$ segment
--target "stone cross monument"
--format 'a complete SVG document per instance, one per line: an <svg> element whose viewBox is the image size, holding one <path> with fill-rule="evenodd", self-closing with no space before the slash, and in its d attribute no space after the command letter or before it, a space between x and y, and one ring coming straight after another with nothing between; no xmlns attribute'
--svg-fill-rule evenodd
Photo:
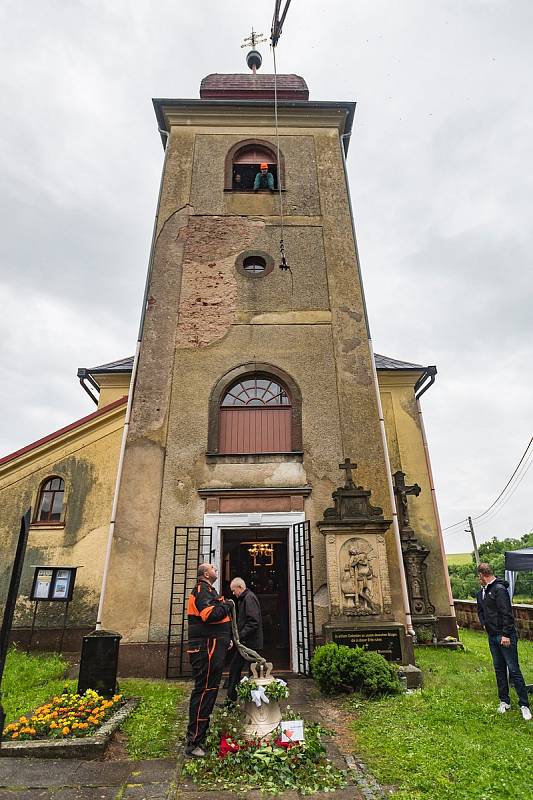
<svg viewBox="0 0 533 800"><path fill-rule="evenodd" d="M392 604L385 535L392 522L384 518L382 509L370 503L371 492L355 484L352 473L358 466L347 457L338 467L345 472L345 483L331 494L335 505L325 510L323 519L316 524L325 538L327 579L329 602L329 620L324 626L324 638L328 641L362 647L380 652L389 660L404 664L415 662L402 624L395 621Z"/></svg>
<svg viewBox="0 0 533 800"><path fill-rule="evenodd" d="M398 513L403 556L412 618L415 629L431 628L434 637L436 633L436 626L435 607L430 603L427 579L427 568L426 559L431 551L419 544L409 519L408 502L407 497L411 495L417 497L421 491L419 484L406 485L404 472L398 471L393 476L395 494Z"/></svg>

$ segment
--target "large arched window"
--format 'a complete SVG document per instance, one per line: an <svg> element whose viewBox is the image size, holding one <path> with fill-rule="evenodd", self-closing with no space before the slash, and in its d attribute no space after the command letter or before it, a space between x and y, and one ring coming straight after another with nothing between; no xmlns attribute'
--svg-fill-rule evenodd
<svg viewBox="0 0 533 800"><path fill-rule="evenodd" d="M260 169L262 163L268 164L268 171L274 176L274 188L278 190L278 179L283 183L283 158L280 153L280 165L276 153L276 148L267 141L255 139L251 139L240 142L229 150L226 158L225 173L225 190L249 192L253 191L254 179Z"/></svg>
<svg viewBox="0 0 533 800"><path fill-rule="evenodd" d="M62 519L65 486L64 481L61 477L54 476L46 479L43 482L40 489L36 509L37 509L34 522L60 523Z"/></svg>
<svg viewBox="0 0 533 800"><path fill-rule="evenodd" d="M300 389L292 377L274 365L261 362L248 362L233 369L221 377L213 388L209 403L208 456L280 453L301 457L302 453L302 402Z"/></svg>
<svg viewBox="0 0 533 800"><path fill-rule="evenodd" d="M286 389L279 381L266 374L256 373L242 378L228 389L222 398L219 414L219 453L268 453L291 452L292 415L292 404Z"/></svg>

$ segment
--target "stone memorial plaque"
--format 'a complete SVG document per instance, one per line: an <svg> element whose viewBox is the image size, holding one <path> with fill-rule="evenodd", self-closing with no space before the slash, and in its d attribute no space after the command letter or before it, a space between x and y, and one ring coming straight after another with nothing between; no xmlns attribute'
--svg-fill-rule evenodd
<svg viewBox="0 0 533 800"><path fill-rule="evenodd" d="M331 639L334 643L351 647L358 647L381 654L388 661L398 663L402 663L402 652L400 635L400 631L388 628L358 629L347 629L333 628L331 632Z"/></svg>

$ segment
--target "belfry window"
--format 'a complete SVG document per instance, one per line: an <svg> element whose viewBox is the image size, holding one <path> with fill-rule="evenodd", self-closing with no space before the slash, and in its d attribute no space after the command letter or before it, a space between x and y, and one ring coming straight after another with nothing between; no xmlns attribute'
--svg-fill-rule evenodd
<svg viewBox="0 0 533 800"><path fill-rule="evenodd" d="M243 377L226 391L221 400L219 412L219 452L239 454L262 453L285 453L291 451L292 418L292 403L286 388L276 379L260 372Z"/></svg>
<svg viewBox="0 0 533 800"><path fill-rule="evenodd" d="M62 516L65 487L64 480L59 477L50 477L43 482L40 489L37 505L37 512L33 521L40 523L46 522L51 524L61 522Z"/></svg>
<svg viewBox="0 0 533 800"><path fill-rule="evenodd" d="M233 155L232 164L232 181L231 186L232 190L248 192L254 191L272 191L278 188L278 166L275 151L263 146L251 144L238 148Z"/></svg>

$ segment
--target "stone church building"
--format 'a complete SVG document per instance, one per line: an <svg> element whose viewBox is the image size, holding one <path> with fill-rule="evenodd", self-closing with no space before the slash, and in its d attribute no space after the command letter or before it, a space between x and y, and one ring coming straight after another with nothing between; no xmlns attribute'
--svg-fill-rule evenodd
<svg viewBox="0 0 533 800"><path fill-rule="evenodd" d="M21 514L31 505L33 515L13 638L26 643L31 633L33 647L56 647L64 608L30 599L35 566L78 566L63 648L78 649L81 635L95 626L105 564L107 581L100 622L104 628L121 633L121 669L129 674L178 676L186 670L184 603L200 559L218 563L223 593L235 575L243 577L260 598L265 628L265 652L279 669L306 672L314 643L328 637L340 642L353 631L383 644L385 633L401 633L401 662L413 661L410 632L428 626L436 638L457 634L419 397L434 382L436 369L372 353L345 168L356 103L311 101L305 81L297 75L277 76L277 130L274 112L274 76L265 74L212 74L202 80L199 100L161 99L153 101L165 153L138 355L77 372L81 383L98 407L86 417L0 460L1 524L0 597L5 595ZM119 463L120 480L109 559L106 554ZM262 163L273 180L253 191Z"/></svg>

